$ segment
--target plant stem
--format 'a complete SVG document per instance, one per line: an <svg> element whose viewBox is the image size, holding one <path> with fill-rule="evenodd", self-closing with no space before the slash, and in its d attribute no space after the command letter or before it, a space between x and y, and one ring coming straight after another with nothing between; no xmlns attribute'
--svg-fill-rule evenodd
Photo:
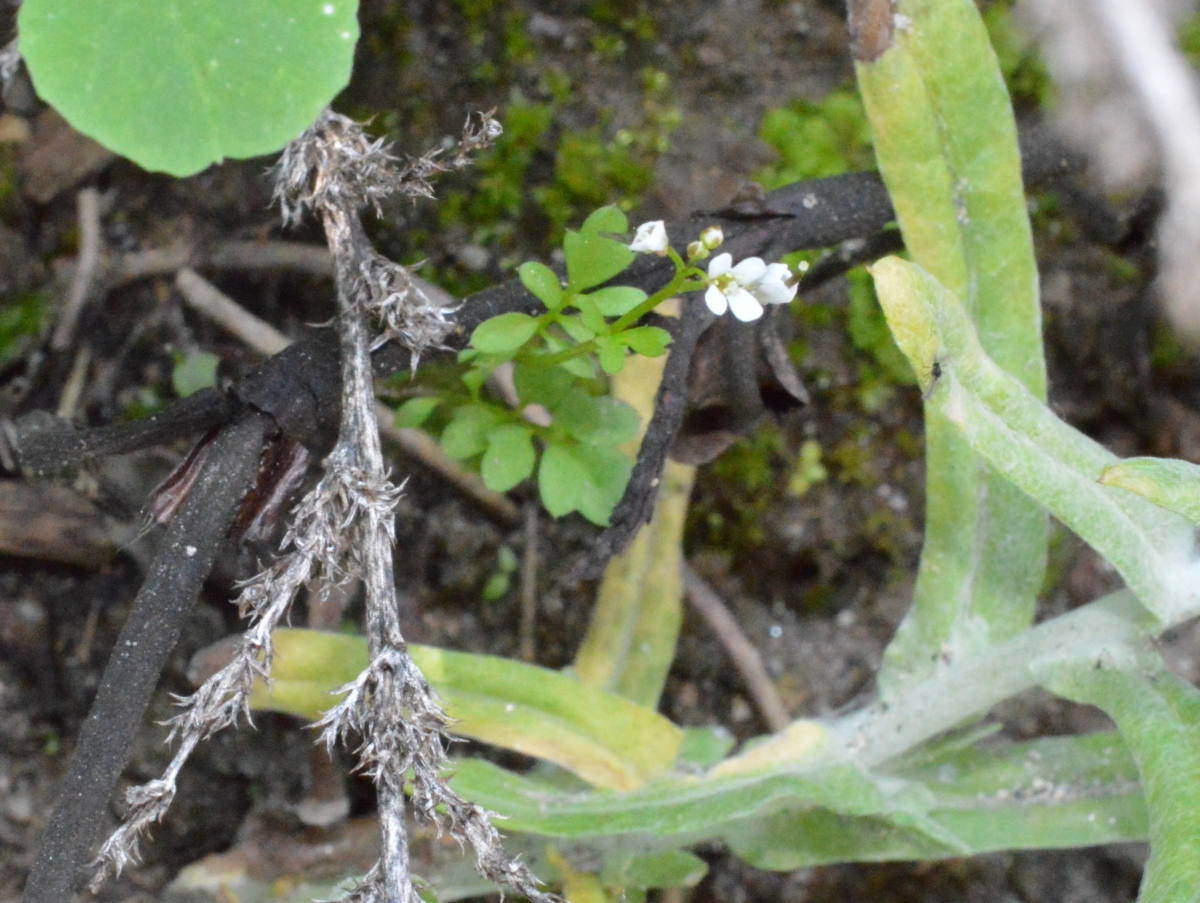
<svg viewBox="0 0 1200 903"><path fill-rule="evenodd" d="M997 644L961 662L944 663L931 678L909 687L887 702L879 701L830 725L830 732L838 738L841 749L866 769L875 768L932 738L990 710L995 705L1037 685L1037 664L1056 658L1098 656L1103 649L1119 647L1160 631L1162 627L1128 590L1121 590Z"/></svg>
<svg viewBox="0 0 1200 903"><path fill-rule="evenodd" d="M676 295L699 290L707 286L701 279L694 279L690 283L688 277L701 272L693 268L686 268L678 271L670 283L650 296L636 307L625 314L612 324L611 333L617 333L627 328L655 309L663 301Z"/></svg>

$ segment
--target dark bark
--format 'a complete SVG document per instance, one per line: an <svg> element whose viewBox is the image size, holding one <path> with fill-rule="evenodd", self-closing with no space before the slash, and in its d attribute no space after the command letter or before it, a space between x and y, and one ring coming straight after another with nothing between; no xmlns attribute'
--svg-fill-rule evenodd
<svg viewBox="0 0 1200 903"><path fill-rule="evenodd" d="M116 643L59 792L58 802L44 832L42 842L23 897L25 903L62 903L71 899L81 877L80 873L105 827L110 800L164 666L197 599L198 594L258 468L263 441L272 426L269 417L252 412L225 427L213 441L213 447L191 492L168 528L159 551Z"/></svg>

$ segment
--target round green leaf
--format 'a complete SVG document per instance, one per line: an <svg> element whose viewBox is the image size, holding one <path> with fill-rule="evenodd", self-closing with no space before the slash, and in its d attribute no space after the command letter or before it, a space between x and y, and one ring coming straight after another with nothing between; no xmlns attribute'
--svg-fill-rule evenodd
<svg viewBox="0 0 1200 903"><path fill-rule="evenodd" d="M628 222L626 216L618 207L612 206L600 207L587 217L580 230L584 232L597 232L602 231L614 233L625 233L628 229Z"/></svg>
<svg viewBox="0 0 1200 903"><path fill-rule="evenodd" d="M548 444L543 454L538 474L539 495L546 510L554 517L561 517L577 509L577 489L586 475L586 471L574 458L565 446L553 442Z"/></svg>
<svg viewBox="0 0 1200 903"><path fill-rule="evenodd" d="M472 332L471 345L484 353L507 353L514 352L522 346L537 332L538 320L523 313L513 312L497 316L483 322Z"/></svg>
<svg viewBox="0 0 1200 903"><path fill-rule="evenodd" d="M596 339L600 365L605 372L611 375L617 375L624 367L626 356L626 347L615 337L603 336Z"/></svg>
<svg viewBox="0 0 1200 903"><path fill-rule="evenodd" d="M521 281L530 292L545 304L548 309L556 310L562 306L563 300L562 288L558 276L546 266L537 262L526 262L519 267L518 272Z"/></svg>
<svg viewBox="0 0 1200 903"><path fill-rule="evenodd" d="M583 323L582 319L576 316L567 315L561 317L558 321L559 324L568 335L577 342L581 343L586 342L595 337L596 333Z"/></svg>
<svg viewBox="0 0 1200 903"><path fill-rule="evenodd" d="M147 169L184 177L228 157L251 157L275 151L300 134L348 82L358 33L356 0L122 0L26 0L19 12L20 46L39 96L54 106L75 128Z"/></svg>
<svg viewBox="0 0 1200 903"><path fill-rule="evenodd" d="M532 474L535 461L535 453L529 428L515 424L506 424L493 429L488 435L488 446L481 463L481 474L486 485L494 491L505 492L517 485Z"/></svg>
<svg viewBox="0 0 1200 903"><path fill-rule="evenodd" d="M465 460L484 452L488 443L488 435L493 428L504 419L505 413L499 409L486 405L480 404L463 406L456 410L452 419L443 432L441 439L442 448L448 456L457 460Z"/></svg>
<svg viewBox="0 0 1200 903"><path fill-rule="evenodd" d="M573 456L581 465L587 477L578 490L578 509L583 516L598 526L607 526L612 512L621 499L632 472L632 461L613 449L582 445L573 449Z"/></svg>
<svg viewBox="0 0 1200 903"><path fill-rule="evenodd" d="M440 403L440 398L423 396L412 398L404 402L396 411L394 423L397 428L416 428L422 425L428 418Z"/></svg>
<svg viewBox="0 0 1200 903"><path fill-rule="evenodd" d="M619 317L634 309L637 305L646 300L647 296L645 292L636 288L625 286L613 286L592 292L587 296L592 300L603 315L609 317Z"/></svg>
<svg viewBox="0 0 1200 903"><path fill-rule="evenodd" d="M665 353L666 346L672 341L670 333L660 327L637 327L622 332L619 337L621 341L635 352L648 357L658 357Z"/></svg>
<svg viewBox="0 0 1200 903"><path fill-rule="evenodd" d="M539 404L553 410L575 389L575 381L569 373L560 368L539 367L527 364L517 364L514 368L514 384L522 405Z"/></svg>
<svg viewBox="0 0 1200 903"><path fill-rule="evenodd" d="M580 316L584 325L595 333L603 335L609 333L608 324L604 316L589 295L579 295L574 300L574 305L580 312Z"/></svg>
<svg viewBox="0 0 1200 903"><path fill-rule="evenodd" d="M594 232L575 233L568 231L564 238L564 252L568 269L569 287L572 291L581 291L598 285L611 279L629 266L637 255L624 244L604 237Z"/></svg>
<svg viewBox="0 0 1200 903"><path fill-rule="evenodd" d="M585 445L570 446L551 441L543 454L538 476L539 491L544 507L556 518L576 510L598 526L606 526L613 509L620 500L632 470L632 462L616 450Z"/></svg>

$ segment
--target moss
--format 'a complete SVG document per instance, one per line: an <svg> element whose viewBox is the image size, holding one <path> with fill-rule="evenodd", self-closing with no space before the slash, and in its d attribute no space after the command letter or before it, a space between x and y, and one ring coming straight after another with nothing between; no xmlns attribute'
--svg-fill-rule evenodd
<svg viewBox="0 0 1200 903"><path fill-rule="evenodd" d="M653 168L630 147L616 140L605 141L598 127L580 132L563 135L555 156L555 176L552 185L535 190L534 195L551 224L554 236L560 236L567 225L580 220L587 211L612 203L626 211L636 206L641 196L653 181Z"/></svg>
<svg viewBox="0 0 1200 903"><path fill-rule="evenodd" d="M0 364L8 363L26 352L31 343L35 341L47 323L51 307L48 297L39 293L29 293L0 304Z"/></svg>
<svg viewBox="0 0 1200 903"><path fill-rule="evenodd" d="M121 417L123 421L130 422L142 419L162 409L164 403L161 395L154 387L144 386L126 396L124 394L119 400L122 405Z"/></svg>
<svg viewBox="0 0 1200 903"><path fill-rule="evenodd" d="M828 472L821 462L822 452L821 444L815 440L806 440L801 447L799 455L788 482L788 494L794 497L801 497L806 494L811 487L826 480L828 476Z"/></svg>
<svg viewBox="0 0 1200 903"><path fill-rule="evenodd" d="M1180 48L1193 67L1200 67L1200 10L1183 20L1177 31L1177 37Z"/></svg>
<svg viewBox="0 0 1200 903"><path fill-rule="evenodd" d="M840 482L851 483L865 487L874 486L878 481L876 475L870 465L874 458L868 431L863 427L834 446L829 458L835 467L835 475Z"/></svg>
<svg viewBox="0 0 1200 903"><path fill-rule="evenodd" d="M756 177L768 190L802 180L825 177L853 170L873 169L874 165L870 131L860 98L853 89L839 89L831 92L820 103L798 100L785 107L770 110L765 114L759 133L760 138L779 154L778 162L758 173Z"/></svg>
<svg viewBox="0 0 1200 903"><path fill-rule="evenodd" d="M495 227L504 220L514 220L520 215L526 196L529 169L553 123L554 107L544 103L531 103L519 96L503 114L504 132L492 150L480 156L476 164L477 180L469 190L446 194L438 211L440 223L445 229L461 223L471 223L477 228L472 240L485 242L495 237Z"/></svg>
<svg viewBox="0 0 1200 903"><path fill-rule="evenodd" d="M590 44L593 52L598 59L607 62L614 62L623 58L627 49L627 45L623 36L607 32L602 32L591 35Z"/></svg>
<svg viewBox="0 0 1200 903"><path fill-rule="evenodd" d="M1109 249L1100 249L1102 253L1108 272L1118 284L1130 287L1139 286L1145 281L1141 268L1127 258Z"/></svg>
<svg viewBox="0 0 1200 903"><path fill-rule="evenodd" d="M728 550L734 555L763 546L767 539L763 524L765 513L786 490L794 466L788 457L786 440L777 426L768 422L748 439L736 443L705 469L702 485L705 491L698 492L688 519L702 530L704 545Z"/></svg>
<svg viewBox="0 0 1200 903"><path fill-rule="evenodd" d="M1082 237L1074 218L1055 192L1049 191L1033 191L1026 196L1032 228L1040 250L1048 246L1059 247L1080 241Z"/></svg>
<svg viewBox="0 0 1200 903"><path fill-rule="evenodd" d="M1194 359L1192 352L1182 343L1174 330L1163 320L1155 325L1151 355L1151 364L1153 369L1160 374L1189 366Z"/></svg>
<svg viewBox="0 0 1200 903"><path fill-rule="evenodd" d="M1044 64L1038 55L1035 43L1013 20L1013 0L996 0L983 11L983 18L1014 106L1020 112L1027 112L1046 106L1052 102L1052 83Z"/></svg>
<svg viewBox="0 0 1200 903"><path fill-rule="evenodd" d="M534 189L534 196L551 225L551 241L557 243L567 225L580 220L589 211L611 203L627 211L638 206L644 193L653 184L654 170L658 158L670 148L670 136L682 120L680 111L674 103L669 75L649 67L642 71L643 100L641 121L615 132L611 139L605 139L602 126L561 135L554 159L554 179L550 185Z"/></svg>
<svg viewBox="0 0 1200 903"><path fill-rule="evenodd" d="M16 146L12 144L2 144L0 148L0 218L9 219L15 214L18 197L17 191Z"/></svg>

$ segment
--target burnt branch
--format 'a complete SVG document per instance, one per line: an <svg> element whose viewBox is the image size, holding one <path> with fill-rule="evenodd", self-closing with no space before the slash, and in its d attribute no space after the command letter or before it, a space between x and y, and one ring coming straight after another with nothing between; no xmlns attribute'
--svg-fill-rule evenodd
<svg viewBox="0 0 1200 903"><path fill-rule="evenodd" d="M214 448L197 479L195 488L174 518L120 634L59 791L58 803L47 825L24 895L25 903L60 903L73 897L78 876L104 826L108 804L165 663L177 639L256 472L263 441L272 426L269 418L252 412L224 428L213 441Z"/></svg>
<svg viewBox="0 0 1200 903"><path fill-rule="evenodd" d="M700 337L715 319L703 304L686 304L675 330L655 402L654 412L647 427L632 474L620 501L612 513L610 526L596 539L586 556L573 569L567 580L574 582L600 578L611 557L620 553L653 516L659 485L669 452L682 425L687 405L687 379L693 353Z"/></svg>

